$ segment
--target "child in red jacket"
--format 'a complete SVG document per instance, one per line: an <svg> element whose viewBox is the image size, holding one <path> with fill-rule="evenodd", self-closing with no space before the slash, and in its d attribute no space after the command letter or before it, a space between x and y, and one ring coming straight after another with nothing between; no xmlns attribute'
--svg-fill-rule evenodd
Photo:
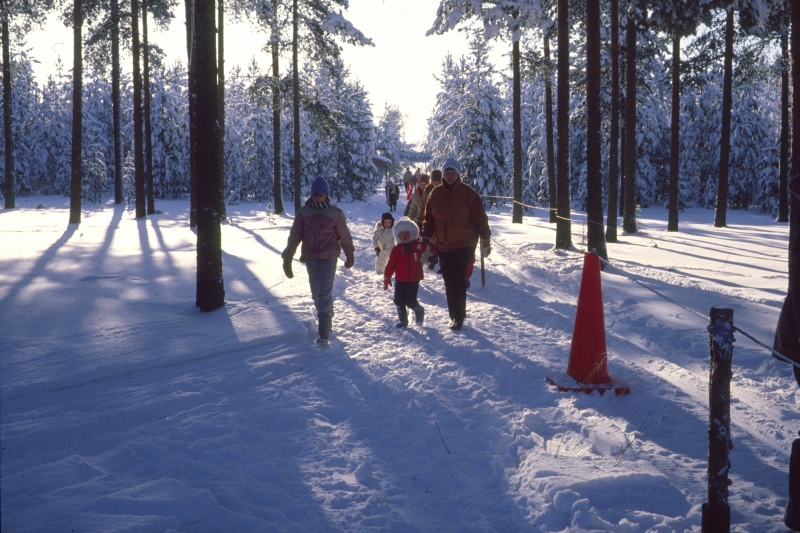
<svg viewBox="0 0 800 533"><path fill-rule="evenodd" d="M429 257L437 254L436 248L428 242L419 241L419 229L413 221L406 217L402 217L394 224L393 233L398 244L393 247L384 271L384 291L391 285L391 277L395 276L395 291L393 301L397 307L399 322L396 327L406 327L408 323L407 307L415 313L416 324L422 324L424 317L424 308L419 304L417 297L420 280L424 279L423 268L423 260L426 264Z"/></svg>

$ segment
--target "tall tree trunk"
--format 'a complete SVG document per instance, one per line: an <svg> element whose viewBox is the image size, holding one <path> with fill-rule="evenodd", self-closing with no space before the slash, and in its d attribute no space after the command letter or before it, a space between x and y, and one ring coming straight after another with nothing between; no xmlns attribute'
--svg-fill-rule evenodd
<svg viewBox="0 0 800 533"><path fill-rule="evenodd" d="M635 205L636 175L636 158L637 152L636 139L636 66L637 33L635 21L632 17L628 17L627 25L626 46L626 112L625 165L624 196L623 231L627 233L632 234L636 232Z"/></svg>
<svg viewBox="0 0 800 533"><path fill-rule="evenodd" d="M726 227L726 214L728 194L731 121L732 99L732 67L734 32L734 13L733 8L728 8L726 22L723 91L722 116L720 147L720 157L718 185L716 199L714 227Z"/></svg>
<svg viewBox="0 0 800 533"><path fill-rule="evenodd" d="M217 0L217 16L218 20L217 35L218 75L218 111L219 115L220 141L219 147L220 155L220 175L221 203L220 207L222 220L226 220L226 204L227 182L225 172L225 89L224 60L224 0Z"/></svg>
<svg viewBox="0 0 800 533"><path fill-rule="evenodd" d="M73 13L74 62L73 71L73 102L72 125L71 168L70 193L70 224L81 222L82 171L82 88L83 84L82 75L83 70L82 51L82 0L74 0Z"/></svg>
<svg viewBox="0 0 800 533"><path fill-rule="evenodd" d="M611 28L611 72L610 137L608 179L608 203L606 227L606 241L610 243L617 243L617 207L619 192L618 184L619 164L619 4L619 0L611 0L610 4Z"/></svg>
<svg viewBox="0 0 800 533"><path fill-rule="evenodd" d="M224 306L224 289L222 265L220 204L221 200L219 165L219 137L221 133L219 127L217 60L215 41L215 0L195 0L194 16L196 112L197 136L197 281L196 304L204 313Z"/></svg>
<svg viewBox="0 0 800 533"><path fill-rule="evenodd" d="M121 127L120 71L120 52L119 33L120 27L119 0L111 0L111 50L112 62L111 69L112 85L111 89L112 109L112 120L114 151L114 181L115 203L120 205L123 201L122 150Z"/></svg>
<svg viewBox="0 0 800 533"><path fill-rule="evenodd" d="M620 139L620 158L622 162L621 168L620 187L621 194L619 196L619 216L624 216L625 196L624 192L626 185L625 162L627 161L626 154L626 130L624 124L621 128Z"/></svg>
<svg viewBox="0 0 800 533"><path fill-rule="evenodd" d="M186 21L187 43L187 75L188 97L189 125L190 157L190 228L196 227L197 223L197 163L196 159L197 149L196 99L195 71L196 67L194 32L194 0L184 0Z"/></svg>
<svg viewBox="0 0 800 533"><path fill-rule="evenodd" d="M152 129L151 122L151 104L150 81L148 29L147 22L147 0L142 0L142 26L143 48L143 81L144 103L144 126L145 148L145 171L147 198L147 214L155 214L154 200L153 165Z"/></svg>
<svg viewBox="0 0 800 533"><path fill-rule="evenodd" d="M140 47L138 22L139 14L139 5L138 0L131 0L132 47L133 69L133 104L134 144L135 190L135 218L146 218L144 163L143 135L142 81L140 69Z"/></svg>
<svg viewBox="0 0 800 533"><path fill-rule="evenodd" d="M293 68L292 86L293 98L293 144L294 192L294 199L295 213L298 212L301 206L301 178L300 173L301 169L300 138L300 114L299 83L298 53L299 39L298 0L293 0L292 15L293 33L292 46Z"/></svg>
<svg viewBox="0 0 800 533"><path fill-rule="evenodd" d="M676 32L673 36L672 95L671 126L671 147L670 162L669 195L668 231L677 232L678 228L679 199L678 194L679 166L679 153L680 149L679 142L680 118L680 44L681 36Z"/></svg>
<svg viewBox="0 0 800 533"><path fill-rule="evenodd" d="M272 103L273 125L273 194L274 210L275 214L281 214L284 210L282 194L282 190L281 169L282 165L281 148L281 125L279 59L279 48L277 27L273 25L273 39L271 44L271 48L273 65L273 83L272 92L273 99Z"/></svg>
<svg viewBox="0 0 800 533"><path fill-rule="evenodd" d="M512 62L513 78L512 82L513 90L513 152L513 189L514 201L512 213L512 223L517 223L521 224L523 222L522 209L522 154L521 131L521 99L520 76L520 56L519 39L513 41L512 50Z"/></svg>
<svg viewBox="0 0 800 533"><path fill-rule="evenodd" d="M788 41L788 28L781 34L781 47L783 63L783 68L781 74L781 126L779 182L778 222L788 222L789 218L787 178L788 172L789 144L789 81L788 70L789 64Z"/></svg>
<svg viewBox="0 0 800 533"><path fill-rule="evenodd" d="M790 249L788 265L789 277L789 290L794 303L795 319L799 329L795 330L800 332L800 267L798 263L800 259L800 214L800 90L792 90L791 121L791 150L790 173L788 184L790 199L790 225L789 242ZM800 9L791 9L791 80L800 80Z"/></svg>
<svg viewBox="0 0 800 533"><path fill-rule="evenodd" d="M600 257L607 259L603 219L602 163L601 148L601 64L600 9L599 0L586 0L586 97L587 119L586 155L587 167L587 234L588 248L597 252Z"/></svg>
<svg viewBox="0 0 800 533"><path fill-rule="evenodd" d="M557 223L556 208L556 196L557 192L555 170L555 155L553 133L553 105L552 82L552 68L550 58L550 46L549 37L545 33L544 42L545 76L545 106L546 138L548 185L549 223Z"/></svg>
<svg viewBox="0 0 800 533"><path fill-rule="evenodd" d="M5 182L5 209L15 209L15 178L13 137L12 88L10 53L10 40L8 22L9 15L4 2L1 15L2 17L2 43L3 65L3 112L4 116Z"/></svg>
<svg viewBox="0 0 800 533"><path fill-rule="evenodd" d="M557 126L558 132L557 145L557 206L556 249L568 249L572 246L571 235L570 206L569 169L569 34L569 23L568 0L558 0L557 9L557 33L558 49L557 72Z"/></svg>

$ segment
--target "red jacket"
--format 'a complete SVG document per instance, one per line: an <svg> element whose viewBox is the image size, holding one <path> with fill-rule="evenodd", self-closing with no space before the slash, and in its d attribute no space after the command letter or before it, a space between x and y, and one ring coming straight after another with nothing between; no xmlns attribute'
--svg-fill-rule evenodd
<svg viewBox="0 0 800 533"><path fill-rule="evenodd" d="M394 246L392 250L386 268L385 266L384 275L385 280L390 280L394 274L396 281L409 282L421 281L424 278L422 257L425 252L429 252L434 255L437 254L437 249L431 244L417 239L408 243L401 243Z"/></svg>

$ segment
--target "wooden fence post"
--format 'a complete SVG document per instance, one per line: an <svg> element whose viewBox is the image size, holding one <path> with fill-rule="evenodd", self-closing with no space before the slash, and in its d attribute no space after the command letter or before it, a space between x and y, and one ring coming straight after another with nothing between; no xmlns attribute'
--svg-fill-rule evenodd
<svg viewBox="0 0 800 533"><path fill-rule="evenodd" d="M732 375L731 366L733 351L733 310L729 308L711 307L709 332L710 354L709 409L708 438L708 501L702 505L702 533L730 533L730 507L728 501L728 494L730 463L729 452L732 448L730 429L730 383Z"/></svg>

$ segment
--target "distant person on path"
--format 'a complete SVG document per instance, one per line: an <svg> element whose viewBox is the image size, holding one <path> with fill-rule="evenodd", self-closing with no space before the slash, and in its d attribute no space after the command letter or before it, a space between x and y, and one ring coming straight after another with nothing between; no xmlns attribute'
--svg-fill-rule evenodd
<svg viewBox="0 0 800 533"><path fill-rule="evenodd" d="M389 211L382 214L381 220L377 224L373 234L372 244L376 254L376 273L383 274L392 249L395 244L394 234L392 229L394 225L395 220Z"/></svg>
<svg viewBox="0 0 800 533"><path fill-rule="evenodd" d="M403 217L397 221L393 230L397 245L393 247L384 272L384 292L392 283L390 278L395 277L395 289L393 301L397 309L399 321L395 326L399 328L408 326L408 309L413 310L416 324L422 324L424 319L424 309L419 303L417 298L420 280L424 279L423 261L427 261L427 256L436 254L436 248L428 242L419 241L419 229L410 219Z"/></svg>
<svg viewBox="0 0 800 533"><path fill-rule="evenodd" d="M432 190L436 187L442 185L442 171L439 169L434 169L431 173L431 181L424 189L422 200L423 210L422 214L424 219L424 212L427 202ZM433 270L438 262L438 254L429 258L428 266L428 270ZM435 237L431 237L431 241L435 246ZM423 224L419 223L419 227L421 228Z"/></svg>
<svg viewBox="0 0 800 533"><path fill-rule="evenodd" d="M412 188L411 184L413 177L409 167L407 167L403 177L404 184L407 196L407 200L410 199Z"/></svg>
<svg viewBox="0 0 800 533"><path fill-rule="evenodd" d="M293 277L291 262L298 246L302 243L301 258L305 263L308 274L311 293L318 315L318 343L328 344L334 313L332 291L338 258L343 248L345 255L345 268L351 268L354 264L354 246L343 211L330 203L328 183L320 176L313 181L311 188L311 196L295 215L295 219L289 234L287 246L282 253L284 274L289 278Z"/></svg>
<svg viewBox="0 0 800 533"><path fill-rule="evenodd" d="M421 234L423 240L435 238L435 245L438 250L450 318L450 330L461 330L466 315L467 267L475 255L476 248L480 240L482 257L488 256L491 251L490 244L491 232L485 210L480 196L469 186L460 181L461 166L455 158L448 158L443 168L443 184L433 189L427 201Z"/></svg>
<svg viewBox="0 0 800 533"><path fill-rule="evenodd" d="M417 187L415 188L409 203L409 207L408 218L412 220L419 228L421 225L425 206L423 202L425 188L430 184L430 177L426 174L421 174L417 183Z"/></svg>
<svg viewBox="0 0 800 533"><path fill-rule="evenodd" d="M399 190L397 185L391 180L387 178L387 182L385 187L386 201L390 211L396 211L397 202L399 195Z"/></svg>

